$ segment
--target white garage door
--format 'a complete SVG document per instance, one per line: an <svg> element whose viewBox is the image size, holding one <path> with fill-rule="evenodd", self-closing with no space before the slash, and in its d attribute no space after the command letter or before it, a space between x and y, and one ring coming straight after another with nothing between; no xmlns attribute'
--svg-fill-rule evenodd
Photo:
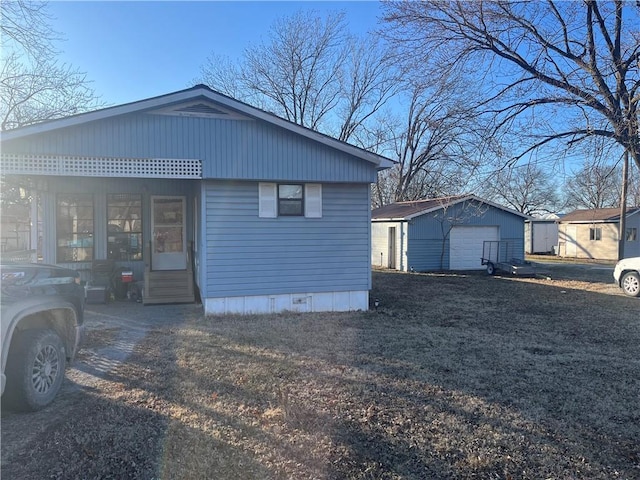
<svg viewBox="0 0 640 480"><path fill-rule="evenodd" d="M499 230L497 226L456 226L452 228L450 235L450 270L470 270L483 269L481 259L483 252L483 241L499 241Z"/></svg>

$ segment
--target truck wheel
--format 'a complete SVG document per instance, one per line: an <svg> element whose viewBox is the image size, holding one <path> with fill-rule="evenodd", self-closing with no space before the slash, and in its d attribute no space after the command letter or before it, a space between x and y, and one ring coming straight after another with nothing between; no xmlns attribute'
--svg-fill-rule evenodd
<svg viewBox="0 0 640 480"><path fill-rule="evenodd" d="M624 293L629 296L636 297L640 296L640 275L636 272L628 272L622 277L621 282L621 286Z"/></svg>
<svg viewBox="0 0 640 480"><path fill-rule="evenodd" d="M51 403L60 389L63 381L66 364L65 350L62 341L55 331L48 329L42 330L34 329L15 333L10 349L7 364L7 381L5 392L9 406L16 410L25 411L33 411L41 409Z"/></svg>

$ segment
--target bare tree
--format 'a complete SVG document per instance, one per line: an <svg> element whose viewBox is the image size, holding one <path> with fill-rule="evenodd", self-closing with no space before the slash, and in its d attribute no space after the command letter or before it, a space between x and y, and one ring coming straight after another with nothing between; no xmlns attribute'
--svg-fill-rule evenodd
<svg viewBox="0 0 640 480"><path fill-rule="evenodd" d="M398 162L396 169L394 201L403 201L437 197L458 192L464 187L466 181L477 166L470 153L477 146L473 136L472 119L466 107L455 95L454 91L443 83L436 89L429 88L423 84L409 84L409 103L405 123L393 140L395 155Z"/></svg>
<svg viewBox="0 0 640 480"><path fill-rule="evenodd" d="M91 88L84 73L68 65L58 63L55 58L58 53L53 43L59 39L58 34L51 29L45 2L33 2L25 0L0 1L2 44L0 75L0 129L5 130L85 111L102 105Z"/></svg>
<svg viewBox="0 0 640 480"><path fill-rule="evenodd" d="M600 136L617 143L630 154L636 165L640 168L640 141L638 115L638 104L640 100L640 26L640 4L620 0L602 3L590 0L579 2L531 1L509 2L433 1L420 2L391 2L387 4L385 18L390 24L389 37L413 62L422 65L415 73L430 76L445 71L458 71L467 74L474 89L473 96L493 119L496 132L505 129L518 129L525 133L531 131L526 143L513 157L519 158L554 141L564 141L569 146L593 136Z"/></svg>
<svg viewBox="0 0 640 480"><path fill-rule="evenodd" d="M630 165L628 180L628 197L627 205L632 206L640 207L640 172L638 168L634 168L634 165Z"/></svg>
<svg viewBox="0 0 640 480"><path fill-rule="evenodd" d="M387 61L382 44L374 37L358 38L349 34L343 13L332 13L323 18L313 12L301 12L279 19L272 25L266 42L247 47L238 62L212 54L201 68L199 80L217 90L272 112L294 123L332 135L336 138L368 148L376 143L376 133L373 129L374 117L395 92L394 71Z"/></svg>
<svg viewBox="0 0 640 480"><path fill-rule="evenodd" d="M491 176L491 180L485 183L484 196L526 215L530 216L557 212L559 197L557 191L557 186L553 180L552 172L534 163L530 163L500 170Z"/></svg>
<svg viewBox="0 0 640 480"><path fill-rule="evenodd" d="M337 110L337 114L340 124L340 128L336 138L342 141L351 141L359 145L372 148L371 141L380 137L373 134L368 127L368 121L374 117L393 95L399 91L400 83L394 70L391 66L384 50L378 38L360 38L352 37L348 40L347 49L347 56L343 66L340 100Z"/></svg>
<svg viewBox="0 0 640 480"><path fill-rule="evenodd" d="M3 43L3 49L6 49L8 45L13 44L13 48L19 48L26 54L34 58L56 54L52 44L59 39L58 34L51 29L49 22L50 17L47 11L47 2L34 2L23 0L1 2L0 11L2 22L0 22L0 31Z"/></svg>
<svg viewBox="0 0 640 480"><path fill-rule="evenodd" d="M451 232L455 226L467 224L468 220L475 217L482 217L488 211L488 206L484 203L479 202L474 199L468 199L461 203L456 201L457 197L445 197L437 199L442 208L433 214L434 219L439 223L442 235L440 247L440 270L444 270L444 259ZM466 197L462 195L457 198Z"/></svg>
<svg viewBox="0 0 640 480"><path fill-rule="evenodd" d="M246 49L241 72L244 85L251 94L257 95L279 114L292 122L314 129L319 129L322 121L328 113L339 103L341 67L347 53L344 47L345 31L343 14L330 14L324 19L310 12L300 12L289 18L284 17L277 20L271 28L269 41Z"/></svg>
<svg viewBox="0 0 640 480"><path fill-rule="evenodd" d="M589 209L608 208L619 207L621 195L620 189L621 169L620 165L612 166L596 162L585 164L571 176L567 179L564 186L565 200L567 208L585 208Z"/></svg>

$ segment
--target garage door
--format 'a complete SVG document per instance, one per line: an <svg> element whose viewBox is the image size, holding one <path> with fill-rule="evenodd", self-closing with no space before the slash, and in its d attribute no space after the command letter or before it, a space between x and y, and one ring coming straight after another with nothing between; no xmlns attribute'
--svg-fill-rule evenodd
<svg viewBox="0 0 640 480"><path fill-rule="evenodd" d="M475 270L484 268L481 263L481 259L483 252L483 241L499 241L499 230L497 226L456 226L452 228L450 235L450 270Z"/></svg>

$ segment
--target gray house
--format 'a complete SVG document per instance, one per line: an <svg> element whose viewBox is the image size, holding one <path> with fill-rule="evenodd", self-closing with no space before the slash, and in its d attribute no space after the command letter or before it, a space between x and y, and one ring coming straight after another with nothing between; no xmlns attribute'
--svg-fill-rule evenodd
<svg viewBox="0 0 640 480"><path fill-rule="evenodd" d="M41 261L78 269L89 280L97 262L104 261L132 270L136 281L144 282L144 304L191 301L199 294L206 313L244 313L284 311L337 311L367 309L371 277L369 251L371 243L370 188L378 170L392 165L389 160L289 122L199 85L189 89L140 101L3 132L1 138L1 174L29 177L41 207L32 209L33 223L39 227Z"/></svg>
<svg viewBox="0 0 640 480"><path fill-rule="evenodd" d="M372 210L372 240L371 263L376 266L404 271L477 270L484 268L481 261L485 241L499 241L503 252L513 258L524 259L524 222L527 216L472 195L448 197L396 203Z"/></svg>

